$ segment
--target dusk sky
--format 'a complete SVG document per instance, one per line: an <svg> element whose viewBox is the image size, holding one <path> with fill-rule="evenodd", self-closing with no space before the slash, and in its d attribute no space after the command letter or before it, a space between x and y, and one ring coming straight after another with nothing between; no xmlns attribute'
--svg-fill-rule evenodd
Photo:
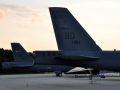
<svg viewBox="0 0 120 90"><path fill-rule="evenodd" d="M42 50L57 50L57 46L55 38L51 20L48 9L48 7L52 6L52 7L56 6L63 7L67 7L70 11L91 36L100 47L104 50L111 50L115 49L120 50L120 1L118 0L99 0L101 1L95 0L0 0L0 48L11 49L10 43L13 42L18 42L22 44L27 51Z"/></svg>

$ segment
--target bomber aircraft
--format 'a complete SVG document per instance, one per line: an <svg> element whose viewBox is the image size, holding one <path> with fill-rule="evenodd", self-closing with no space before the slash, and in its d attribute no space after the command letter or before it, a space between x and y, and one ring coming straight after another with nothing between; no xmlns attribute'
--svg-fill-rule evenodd
<svg viewBox="0 0 120 90"><path fill-rule="evenodd" d="M120 72L120 51L115 51L117 50L111 51L105 51L101 49L80 24L78 22L69 11L67 8L61 7L50 7L49 9L52 22L55 34L58 47L61 52L61 55L57 56L54 61L56 61L57 64L71 65L77 67L92 68L96 70L105 70L117 72Z"/></svg>
<svg viewBox="0 0 120 90"><path fill-rule="evenodd" d="M100 70L107 70L111 71L120 72L120 51L103 51L90 36L85 30L78 22L69 11L67 8L59 7L51 7L49 8L51 19L52 21L55 34L57 43L58 45L59 52L57 52L57 54L50 59L40 60L42 59L36 58L38 62L38 64L47 65L63 65L77 67L84 67L85 69L90 68L92 68L99 71ZM14 62L8 63L14 66L25 67L29 67L34 66L34 60L29 58L27 58L27 61L19 63L18 62L12 63ZM3 63L3 66L6 66L7 63ZM27 62L29 60L32 62ZM25 57L27 56L29 55L25 55ZM93 74L92 71L91 74ZM19 52L18 50L17 52ZM37 52L33 52L35 53ZM38 54L34 54L36 55Z"/></svg>
<svg viewBox="0 0 120 90"><path fill-rule="evenodd" d="M13 54L14 62L3 62L2 65L2 70L6 72L9 71L15 71L17 72L22 71L26 71L27 74L27 71L40 72L53 72L57 75L55 76L62 76L62 73L65 73L74 68L75 68L74 66L62 65L52 65L47 63L52 61L50 60L55 58L54 57L58 56L59 55L59 51L34 51L33 56L34 54L34 57L30 56L27 52L22 46L20 43L11 43ZM88 71L88 69L84 69L84 68L81 70L78 71L82 73L87 73ZM42 64L45 63L47 64Z"/></svg>
<svg viewBox="0 0 120 90"><path fill-rule="evenodd" d="M40 63L38 63L40 62L38 61L43 62L47 59L47 60L51 59L54 55L55 53L55 55L57 54L56 51L41 51L41 54L38 54L41 56L39 56L39 61L37 59L38 56L38 55L36 55L37 57L35 57L35 58L29 55L26 50L22 47L20 43L11 43L13 54L14 62L3 62L2 65L2 70L8 72L6 71L10 71L15 70L15 71L20 70L18 71L23 70L29 71L44 72L55 72L56 76L62 76L62 73L65 72L66 72L74 68L74 66L58 65L43 65Z"/></svg>

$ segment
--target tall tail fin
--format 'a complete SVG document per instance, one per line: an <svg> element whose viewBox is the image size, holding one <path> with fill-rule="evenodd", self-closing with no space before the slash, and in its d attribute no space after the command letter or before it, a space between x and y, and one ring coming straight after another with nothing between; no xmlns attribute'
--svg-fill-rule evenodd
<svg viewBox="0 0 120 90"><path fill-rule="evenodd" d="M13 53L14 59L14 61L18 64L22 64L24 66L32 66L34 62L33 58L28 54L26 50L22 47L20 43L11 43Z"/></svg>
<svg viewBox="0 0 120 90"><path fill-rule="evenodd" d="M92 39L84 29L73 16L68 10L67 8L55 7L50 7L49 9L52 21L55 34L58 46L59 49L62 50L82 50L87 51L85 50L90 51L99 51L101 50L99 46L97 46L93 39Z"/></svg>

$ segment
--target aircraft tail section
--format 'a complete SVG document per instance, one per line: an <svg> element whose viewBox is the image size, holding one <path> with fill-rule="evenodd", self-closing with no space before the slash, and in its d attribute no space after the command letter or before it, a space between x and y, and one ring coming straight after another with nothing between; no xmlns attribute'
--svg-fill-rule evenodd
<svg viewBox="0 0 120 90"><path fill-rule="evenodd" d="M34 64L34 60L33 59L21 45L20 43L11 43L13 54L14 58L14 62L18 65L15 66L32 66Z"/></svg>
<svg viewBox="0 0 120 90"><path fill-rule="evenodd" d="M91 51L100 51L101 49L88 34L85 30L78 22L68 10L67 8L57 7L50 7L49 9L51 18L52 20L54 30L58 46L59 49L62 50L76 50Z"/></svg>

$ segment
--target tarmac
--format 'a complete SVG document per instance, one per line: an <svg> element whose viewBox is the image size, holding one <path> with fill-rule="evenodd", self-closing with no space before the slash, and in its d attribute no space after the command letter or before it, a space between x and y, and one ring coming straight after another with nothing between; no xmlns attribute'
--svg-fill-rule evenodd
<svg viewBox="0 0 120 90"><path fill-rule="evenodd" d="M24 74L20 75L1 75L0 78L0 90L120 90L120 77L106 77L105 79L98 77L94 77L92 81L86 76L87 77L83 76L80 76L76 78L75 79L74 75L63 75L63 77L57 77L53 74Z"/></svg>

